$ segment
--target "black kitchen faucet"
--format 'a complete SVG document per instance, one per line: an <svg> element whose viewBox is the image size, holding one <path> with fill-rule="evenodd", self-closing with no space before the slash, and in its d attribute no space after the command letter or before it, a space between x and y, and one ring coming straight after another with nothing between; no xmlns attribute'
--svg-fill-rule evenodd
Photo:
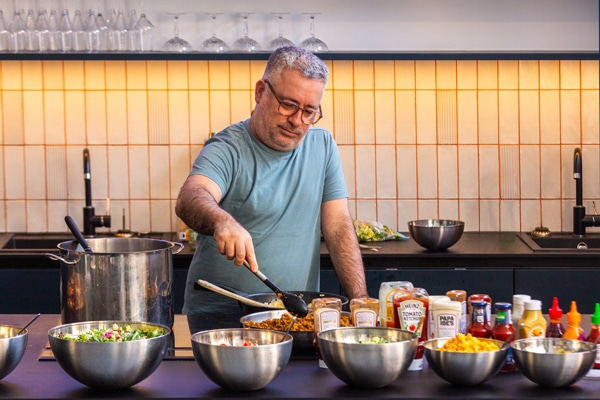
<svg viewBox="0 0 600 400"><path fill-rule="evenodd" d="M84 173L85 191L85 205L83 209L84 225L84 235L95 236L95 227L111 227L111 219L110 215L95 215L95 210L92 205L91 182L91 171L89 150L84 147L83 154Z"/></svg>
<svg viewBox="0 0 600 400"><path fill-rule="evenodd" d="M573 177L576 182L576 203L573 209L573 234L577 236L586 236L586 227L590 226L600 226L600 216L596 215L586 215L586 210L583 204L582 173L582 154L581 150L578 146L574 151L573 166Z"/></svg>

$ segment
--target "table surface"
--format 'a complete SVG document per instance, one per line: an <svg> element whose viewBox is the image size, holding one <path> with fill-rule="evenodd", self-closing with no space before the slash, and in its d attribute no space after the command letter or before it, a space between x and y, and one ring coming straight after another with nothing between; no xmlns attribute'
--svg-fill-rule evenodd
<svg viewBox="0 0 600 400"><path fill-rule="evenodd" d="M204 398L309 398L313 399L328 398L393 398L412 399L435 398L494 398L562 398L577 399L600 398L600 380L584 379L569 387L556 389L543 388L526 379L520 372L500 373L481 385L474 387L458 387L445 382L426 366L422 371L407 371L388 387L377 389L361 389L350 387L337 378L328 369L319 369L317 360L291 360L288 365L274 381L265 388L254 392L233 392L222 389L207 378L192 358L176 360L166 358L153 374L138 384L126 390L112 391L101 391L89 388L79 383L64 372L56 361L40 358L47 345L47 331L60 323L60 315L43 315L30 326L27 349L22 360L13 372L0 381L0 397L5 398ZM0 324L24 326L34 315L2 314L0 318ZM187 328L184 316L177 315L174 330ZM185 337L188 333L179 332L180 336Z"/></svg>

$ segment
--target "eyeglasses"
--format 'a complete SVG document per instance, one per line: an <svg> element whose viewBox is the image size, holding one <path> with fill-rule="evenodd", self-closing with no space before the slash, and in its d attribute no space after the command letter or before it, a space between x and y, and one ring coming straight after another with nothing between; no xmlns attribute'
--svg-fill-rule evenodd
<svg viewBox="0 0 600 400"><path fill-rule="evenodd" d="M263 80L270 88L271 92L279 104L278 111L281 115L288 117L295 115L299 110L302 111L301 117L302 123L309 125L317 123L323 116L320 104L318 110L310 110L304 109L298 106L295 102L284 100L280 100L278 95L275 92L271 84L268 80Z"/></svg>

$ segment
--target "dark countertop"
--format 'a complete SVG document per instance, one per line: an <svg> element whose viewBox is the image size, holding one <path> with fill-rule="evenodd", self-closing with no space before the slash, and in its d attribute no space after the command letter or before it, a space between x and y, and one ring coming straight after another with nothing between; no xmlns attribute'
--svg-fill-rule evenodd
<svg viewBox="0 0 600 400"><path fill-rule="evenodd" d="M0 397L13 399L38 398L215 398L293 398L297 399L344 398L367 399L391 398L412 399L439 398L499 399L503 398L570 399L585 399L600 398L600 381L584 379L567 388L547 389L534 384L518 372L510 373L500 373L481 385L473 387L459 387L446 383L427 367L422 371L406 371L397 381L385 388L368 390L349 387L330 372L319 368L316 360L292 360L279 376L264 389L254 392L230 392L222 389L207 378L193 359L179 360L164 360L155 372L143 381L129 389L114 392L91 389L74 380L54 360L38 360L47 345L47 330L59 324L59 315L42 315L29 329L28 345L23 359L13 372L0 381ZM0 316L0 323L22 326L34 315L5 314Z"/></svg>

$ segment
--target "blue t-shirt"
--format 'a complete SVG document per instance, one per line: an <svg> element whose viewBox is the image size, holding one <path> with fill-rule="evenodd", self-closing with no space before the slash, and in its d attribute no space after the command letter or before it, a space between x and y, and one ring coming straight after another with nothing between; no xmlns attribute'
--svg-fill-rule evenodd
<svg viewBox="0 0 600 400"><path fill-rule="evenodd" d="M247 120L230 126L209 139L195 161L191 174L202 174L218 184L223 194L220 206L232 215L252 236L259 268L269 279L284 290L319 291L321 204L328 201L348 197L337 146L331 134L326 130L312 127L298 147L289 153L271 149L254 139ZM198 278L240 290L247 293L270 292L269 288L245 267L238 267L217 251L216 242L212 236L198 235L195 252L188 275L183 312L187 314L200 314L204 312L227 312L239 308L236 302L223 296L212 296L207 292L193 289L193 284Z"/></svg>

